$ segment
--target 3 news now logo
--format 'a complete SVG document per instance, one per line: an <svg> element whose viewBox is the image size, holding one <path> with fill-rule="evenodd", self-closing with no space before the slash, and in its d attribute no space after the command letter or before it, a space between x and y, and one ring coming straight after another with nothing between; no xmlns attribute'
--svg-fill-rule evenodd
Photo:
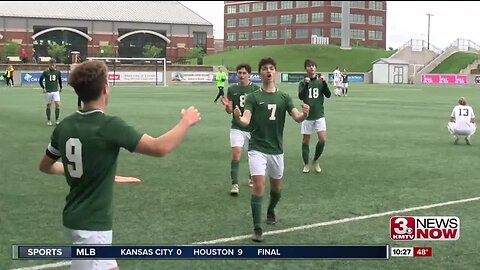
<svg viewBox="0 0 480 270"><path fill-rule="evenodd" d="M390 221L390 234L392 240L409 240L407 241L416 240L458 240L460 236L460 218L453 216L393 216Z"/></svg>

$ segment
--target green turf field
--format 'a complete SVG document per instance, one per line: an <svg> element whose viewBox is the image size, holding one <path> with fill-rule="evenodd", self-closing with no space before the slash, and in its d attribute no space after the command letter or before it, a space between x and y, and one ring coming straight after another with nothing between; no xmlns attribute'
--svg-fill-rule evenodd
<svg viewBox="0 0 480 270"><path fill-rule="evenodd" d="M321 160L322 174L302 174L300 125L288 117L284 136L285 168L283 197L277 208L278 224L264 227L266 244L299 244L303 245L336 244L389 244L393 246L433 246L433 258L394 258L388 261L380 260L223 260L195 261L127 260L119 261L120 269L303 269L415 269L430 270L445 269L466 270L479 269L480 235L476 229L480 221L479 200L404 213L400 215L453 215L461 218L461 235L459 241L391 241L389 234L389 222L392 214L270 235L271 231L440 203L480 196L480 174L478 167L480 140L473 137L471 147L463 142L454 146L445 126L458 97L463 95L475 109L480 103L479 89L472 87L361 85L351 84L348 97L333 97L325 102L328 133L327 145ZM236 198L230 196L230 170L229 124L231 119L220 106L213 103L217 90L213 84L160 87L146 86L112 87L108 113L120 116L141 131L157 136L171 128L180 118L180 109L192 105L199 108L203 118L190 132L183 143L170 156L159 159L121 151L117 175L134 176L145 180L138 184L116 184L114 203L114 244L182 245L250 234L252 227L246 158L242 157L240 195ZM69 244L62 227L61 214L68 188L63 178L43 174L38 171L38 163L48 143L53 127L46 126L43 96L38 88L19 87L11 89L2 87L0 91L0 142L1 148L0 169L0 269L13 269L57 262L10 260L12 244ZM62 94L61 118L76 110L76 97L68 86ZM293 97L299 109L295 83L280 86ZM218 244L253 245L248 238ZM264 200L265 212L268 203Z"/></svg>

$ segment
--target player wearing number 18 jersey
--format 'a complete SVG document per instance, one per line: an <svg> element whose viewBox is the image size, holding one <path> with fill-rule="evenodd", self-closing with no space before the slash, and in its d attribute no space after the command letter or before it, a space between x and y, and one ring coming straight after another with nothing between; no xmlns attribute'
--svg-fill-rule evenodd
<svg viewBox="0 0 480 270"><path fill-rule="evenodd" d="M236 67L238 82L239 83L229 86L227 93L227 97L222 97L222 102L225 107L225 111L229 114L233 113L233 108L238 106L243 114L246 96L247 95L260 89L260 87L250 82L251 66L247 64L240 64ZM238 177L239 166L242 149L248 144L250 137L250 127L242 127L236 123L235 119L233 116L230 132L230 142L232 150L231 169L231 173L232 187L230 193L232 195L238 195L239 192ZM249 185L251 185L251 179L250 181Z"/></svg>
<svg viewBox="0 0 480 270"><path fill-rule="evenodd" d="M303 172L307 174L310 170L309 161L309 146L311 134L316 133L318 137L318 141L316 145L315 152L312 163L312 165L317 173L322 172L318 160L323 152L326 141L326 123L324 115L324 97L330 98L331 94L327 84L323 78L316 73L316 63L308 58L304 63L304 67L308 75L299 83L298 94L299 99L310 106L310 110L308 118L302 122L301 130L301 134L303 134L302 147L302 156L304 164Z"/></svg>
<svg viewBox="0 0 480 270"><path fill-rule="evenodd" d="M164 156L171 152L182 140L188 129L201 119L198 111L192 107L181 112L182 118L174 128L160 137L155 138L137 131L118 117L105 114L105 110L108 103L109 91L107 80L107 70L104 62L94 61L88 61L77 66L70 75L69 82L84 104L84 109L66 117L54 130L51 137L51 141L39 166L41 171L50 174L64 175L70 188L63 212L63 224L71 233L73 244L82 245L108 245L112 243L112 208L113 187L118 155L121 148L153 156ZM79 270L97 270L118 269L116 260L74 260L70 269Z"/></svg>

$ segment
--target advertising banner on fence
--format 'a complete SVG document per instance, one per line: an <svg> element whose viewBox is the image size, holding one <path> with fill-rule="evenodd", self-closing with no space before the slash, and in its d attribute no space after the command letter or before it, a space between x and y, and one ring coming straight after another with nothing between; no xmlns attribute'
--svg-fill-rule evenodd
<svg viewBox="0 0 480 270"><path fill-rule="evenodd" d="M29 72L21 72L21 84L39 84L39 81L43 71L33 71ZM62 78L62 83L66 84L68 80L68 72L63 72L62 70L61 74Z"/></svg>
<svg viewBox="0 0 480 270"><path fill-rule="evenodd" d="M262 81L260 75L256 72L252 72L250 75L250 81L254 83L261 83ZM228 82L229 84L236 83L238 82L238 78L237 73L234 73L232 72L228 74Z"/></svg>
<svg viewBox="0 0 480 270"><path fill-rule="evenodd" d="M446 74L424 74L426 75L422 75L422 83L425 84L467 84L467 75Z"/></svg>
<svg viewBox="0 0 480 270"><path fill-rule="evenodd" d="M152 83L159 82L163 82L163 72L147 71L115 71L117 72L110 71L108 75L108 81L111 82L113 81L118 82L148 82Z"/></svg>
<svg viewBox="0 0 480 270"><path fill-rule="evenodd" d="M361 82L365 82L365 75L361 73L349 73L348 76L348 82L350 83ZM328 81L331 82L333 82L333 73L329 73L328 77Z"/></svg>
<svg viewBox="0 0 480 270"><path fill-rule="evenodd" d="M282 77L281 78L282 82L298 82L302 80L303 80L306 75L306 73L282 73ZM365 75L361 73L350 73L352 74L348 74L348 79L349 83L352 82L365 82ZM329 73L328 76L328 82L332 82L333 80L333 73Z"/></svg>
<svg viewBox="0 0 480 270"><path fill-rule="evenodd" d="M195 82L213 82L215 77L213 72L172 72L172 81L175 82L184 82L188 83Z"/></svg>

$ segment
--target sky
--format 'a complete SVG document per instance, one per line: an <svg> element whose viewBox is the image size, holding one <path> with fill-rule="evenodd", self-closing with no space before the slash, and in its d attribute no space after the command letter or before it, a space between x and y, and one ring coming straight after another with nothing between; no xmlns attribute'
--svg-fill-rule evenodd
<svg viewBox="0 0 480 270"><path fill-rule="evenodd" d="M415 1L387 1L387 48L392 47L396 49L406 43L411 39L422 39L427 40L428 28L428 18L427 13L434 15L430 17L430 44L438 48L443 50L458 38L465 39L469 39L480 45L480 2L452 1L437 2ZM200 2L186 1L179 1L183 4L210 22L214 25L214 34L215 38L223 38L223 1L204 1Z"/></svg>

